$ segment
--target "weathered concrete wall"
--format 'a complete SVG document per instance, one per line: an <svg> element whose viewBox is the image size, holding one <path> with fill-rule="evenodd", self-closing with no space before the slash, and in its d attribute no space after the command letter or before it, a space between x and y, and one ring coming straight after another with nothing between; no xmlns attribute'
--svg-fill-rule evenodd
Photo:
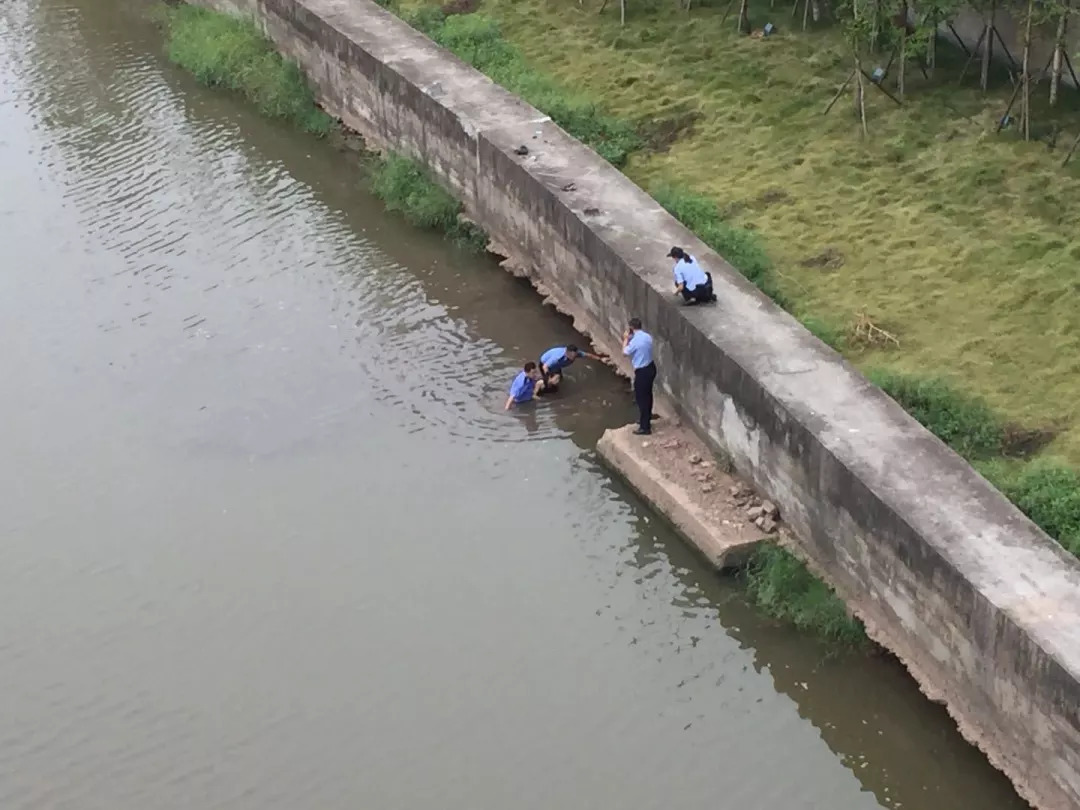
<svg viewBox="0 0 1080 810"><path fill-rule="evenodd" d="M1027 797L1044 809L1080 807L1080 567L967 465L842 360L782 312L626 178L532 109L367 0L198 0L208 6L254 15L275 42L307 71L327 109L378 144L421 157L454 189L472 214L599 344L612 351L628 315L639 315L658 342L659 383L688 420L778 504L809 558L867 624L872 635L900 657L931 697L944 701L966 735L981 746ZM714 308L681 308L672 301L666 250L672 243L686 246L712 268L721 302Z"/></svg>

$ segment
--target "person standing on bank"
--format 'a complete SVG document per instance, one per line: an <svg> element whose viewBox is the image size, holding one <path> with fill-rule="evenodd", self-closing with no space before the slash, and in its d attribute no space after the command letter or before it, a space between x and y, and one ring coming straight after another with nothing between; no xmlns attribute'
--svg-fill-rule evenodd
<svg viewBox="0 0 1080 810"><path fill-rule="evenodd" d="M573 344L569 344L565 346L557 346L546 351L540 356L539 365L540 374L544 381L546 392L554 392L560 383L564 369L571 365L579 357L584 357L591 360L603 360L607 356L583 351Z"/></svg>
<svg viewBox="0 0 1080 810"><path fill-rule="evenodd" d="M639 410L639 427L633 431L635 435L650 435L653 403L653 388L657 371L653 358L653 338L643 330L641 320L635 317L630 319L623 335L623 354L629 357L634 370L633 386L636 404Z"/></svg>
<svg viewBox="0 0 1080 810"><path fill-rule="evenodd" d="M676 293L681 295L686 304L710 303L717 300L713 290L712 276L702 268L695 258L678 246L671 248L668 254L668 258L675 258L675 263L673 269Z"/></svg>

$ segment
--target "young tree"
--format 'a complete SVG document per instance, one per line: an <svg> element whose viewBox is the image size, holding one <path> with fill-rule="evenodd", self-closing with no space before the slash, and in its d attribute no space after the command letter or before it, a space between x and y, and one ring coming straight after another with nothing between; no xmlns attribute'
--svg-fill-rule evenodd
<svg viewBox="0 0 1080 810"><path fill-rule="evenodd" d="M1071 0L1059 0L1055 8L1057 20L1054 48L1052 56L1052 65L1050 81L1049 100L1050 107L1056 106L1059 95L1060 82L1064 67L1068 65L1071 73L1072 66L1066 51L1066 40L1068 32L1068 21L1072 12ZM1072 81L1077 82L1074 72Z"/></svg>

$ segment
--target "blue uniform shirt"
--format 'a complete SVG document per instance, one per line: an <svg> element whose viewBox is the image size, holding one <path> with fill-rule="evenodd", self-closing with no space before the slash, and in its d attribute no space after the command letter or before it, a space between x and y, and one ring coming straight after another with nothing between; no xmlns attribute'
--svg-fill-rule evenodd
<svg viewBox="0 0 1080 810"><path fill-rule="evenodd" d="M683 259L677 260L673 268L673 273L676 284L684 284L686 289L691 291L695 289L699 286L707 283L707 277L705 272L694 257L688 255L689 263Z"/></svg>
<svg viewBox="0 0 1080 810"><path fill-rule="evenodd" d="M509 393L516 403L521 403L529 401L533 398L535 389L535 381L529 377L523 369L516 376L511 385Z"/></svg>
<svg viewBox="0 0 1080 810"><path fill-rule="evenodd" d="M565 347L554 347L543 353L540 358L540 363L547 368L549 373L556 373L560 372L566 367L575 362L567 356L567 351Z"/></svg>
<svg viewBox="0 0 1080 810"><path fill-rule="evenodd" d="M644 368L653 362L653 339L649 334L639 329L634 332L623 351L624 355L629 356L634 369Z"/></svg>

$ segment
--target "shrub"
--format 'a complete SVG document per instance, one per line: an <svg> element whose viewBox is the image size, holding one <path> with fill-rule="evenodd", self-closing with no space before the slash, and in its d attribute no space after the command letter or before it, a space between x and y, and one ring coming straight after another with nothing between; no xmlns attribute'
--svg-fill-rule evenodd
<svg viewBox="0 0 1080 810"><path fill-rule="evenodd" d="M389 211L399 212L413 225L427 229L440 230L459 243L475 249L483 249L487 241L486 234L473 224L461 220L461 205L452 195L434 181L427 170L419 163L403 156L391 154L379 162L374 168L372 174L372 192L384 202Z"/></svg>
<svg viewBox="0 0 1080 810"><path fill-rule="evenodd" d="M828 640L851 645L860 645L866 641L865 629L860 621L850 616L843 603L827 585L813 575L802 562L787 550L773 543L765 543L754 554L744 574L751 599L768 615L791 623L801 630L810 631Z"/></svg>
<svg viewBox="0 0 1080 810"><path fill-rule="evenodd" d="M1039 461L1027 465L1015 476L998 484L1009 499L1021 509L1028 517L1073 554L1080 555L1080 474L1075 470L1057 463L1046 461Z"/></svg>
<svg viewBox="0 0 1080 810"><path fill-rule="evenodd" d="M960 454L969 460L992 457L1001 453L1005 435L1004 424L981 399L959 392L944 380L875 369L868 374L871 381L881 388L919 422Z"/></svg>
<svg viewBox="0 0 1080 810"><path fill-rule="evenodd" d="M305 131L321 136L329 134L333 120L315 105L313 94L296 64L282 58L253 24L223 14L192 6L181 5L170 9L167 14L167 52L171 61L193 74L197 80L208 86L219 86L241 93L251 100L263 114L291 121Z"/></svg>

